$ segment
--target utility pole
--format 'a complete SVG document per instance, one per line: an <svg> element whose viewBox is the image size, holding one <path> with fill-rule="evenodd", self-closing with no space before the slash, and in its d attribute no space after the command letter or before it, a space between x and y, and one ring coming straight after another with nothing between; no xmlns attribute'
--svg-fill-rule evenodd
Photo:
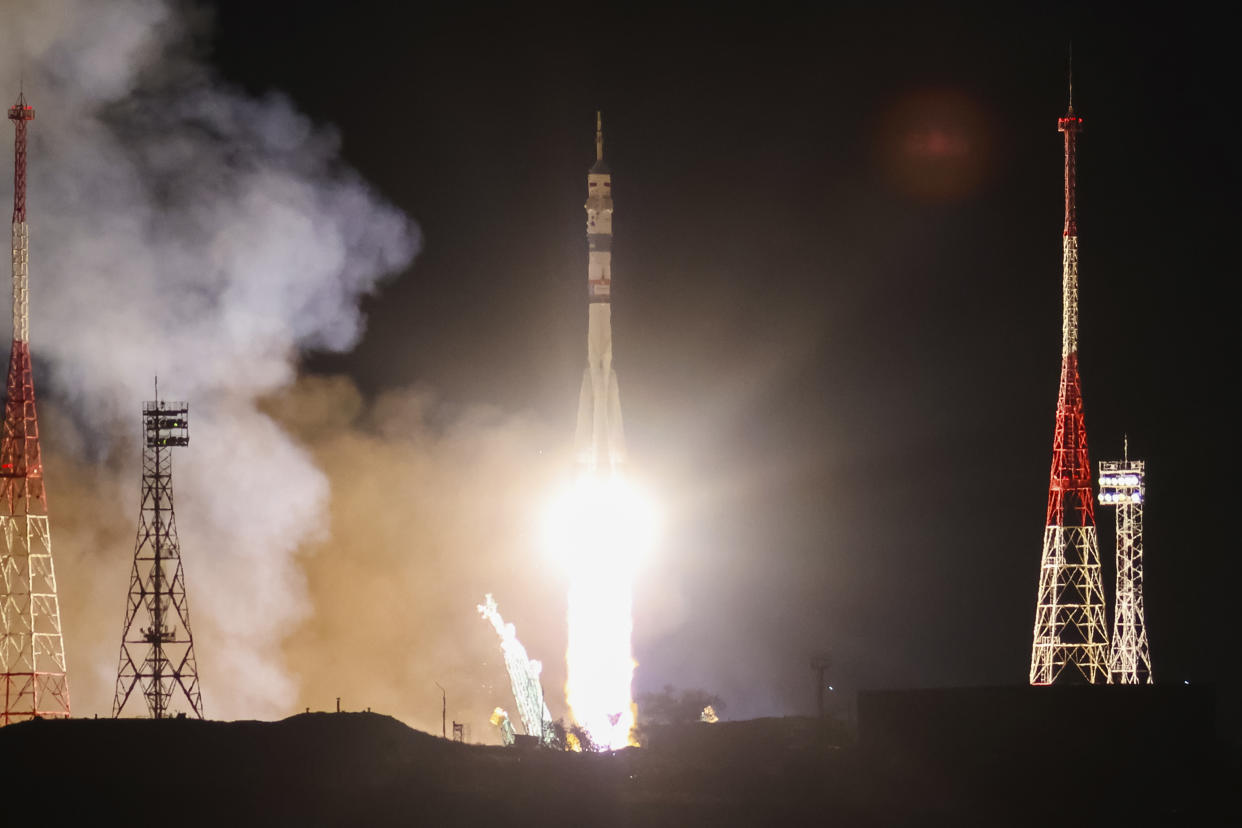
<svg viewBox="0 0 1242 828"><path fill-rule="evenodd" d="M831 666L832 662L830 654L821 654L812 658L810 664L816 676L816 692L818 716L822 719L825 715L825 673Z"/></svg>
<svg viewBox="0 0 1242 828"><path fill-rule="evenodd" d="M436 686L441 689L442 695L442 738L447 739L446 708L446 696L444 688L436 682Z"/></svg>

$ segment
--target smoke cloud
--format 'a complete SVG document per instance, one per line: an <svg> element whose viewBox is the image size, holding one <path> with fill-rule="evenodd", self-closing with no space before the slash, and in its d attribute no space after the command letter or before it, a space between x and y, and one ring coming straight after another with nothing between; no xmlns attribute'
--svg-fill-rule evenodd
<svg viewBox="0 0 1242 828"><path fill-rule="evenodd" d="M418 228L341 163L336 132L311 122L278 94L255 99L227 86L197 57L204 22L189 8L169 0L6 2L0 3L0 87L15 96L20 82L38 115L30 134L28 199L31 234L31 345L35 356L55 554L75 714L109 712L139 493L138 412L158 372L164 397L191 401L191 445L174 460L178 513L205 704L212 718L281 716L293 709L298 689L281 644L313 610L298 549L327 537L331 508L323 462L260 404L293 384L303 349L348 349L362 332L359 298L411 262L418 248Z"/></svg>
<svg viewBox="0 0 1242 828"><path fill-rule="evenodd" d="M287 642L289 662L302 678L302 705L327 709L339 695L347 708L374 707L428 732L439 733L442 698L436 684L444 687L448 719L468 723L471 740L496 741L486 717L498 704L517 717L498 637L474 607L490 591L532 657L544 662L543 687L553 717L564 717L566 579L543 547L543 514L571 461L569 441L534 418L482 406L454 407L424 388L389 391L368 404L347 378L305 378L268 402L267 410L311 449L313 459L329 472L333 495L325 518L328 530L302 559L316 612Z"/></svg>

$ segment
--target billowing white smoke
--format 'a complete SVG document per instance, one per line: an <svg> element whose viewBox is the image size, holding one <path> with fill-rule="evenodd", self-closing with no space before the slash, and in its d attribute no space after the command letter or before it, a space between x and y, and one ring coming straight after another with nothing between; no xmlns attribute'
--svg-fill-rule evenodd
<svg viewBox="0 0 1242 828"><path fill-rule="evenodd" d="M0 93L16 98L20 78L37 115L30 132L28 218L31 229L31 345L36 361L36 387L45 400L44 449L50 460L48 486L76 713L108 712L137 506L138 458L135 436L140 402L151 397L152 375L159 373L162 396L191 401L191 445L174 458L179 516L208 715L216 718L283 715L297 694L280 658L280 641L307 612L305 586L294 556L299 543L319 532L328 494L326 479L306 452L257 407L258 399L292 382L301 348L349 348L361 333L358 299L386 275L409 265L418 245L417 227L339 163L336 134L309 121L278 95L254 99L224 85L194 58L193 36L183 4L166 0L0 0ZM106 490L90 492L91 509L128 524L129 541L105 550L80 547L104 541L96 528L61 538L62 510L77 502L88 479ZM77 469L73 480L56 480L56 455L67 455L60 467Z"/></svg>

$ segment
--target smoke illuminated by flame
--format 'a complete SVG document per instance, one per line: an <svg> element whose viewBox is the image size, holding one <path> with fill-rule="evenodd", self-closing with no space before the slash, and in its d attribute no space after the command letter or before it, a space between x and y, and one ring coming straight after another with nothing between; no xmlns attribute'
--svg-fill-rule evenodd
<svg viewBox="0 0 1242 828"><path fill-rule="evenodd" d="M585 729L597 746L614 750L632 744L636 710L630 692L635 663L631 650L633 581L638 568L654 537L654 512L640 492L619 475L603 476L585 474L552 505L549 522L552 549L569 572L567 673L566 696L574 721Z"/></svg>

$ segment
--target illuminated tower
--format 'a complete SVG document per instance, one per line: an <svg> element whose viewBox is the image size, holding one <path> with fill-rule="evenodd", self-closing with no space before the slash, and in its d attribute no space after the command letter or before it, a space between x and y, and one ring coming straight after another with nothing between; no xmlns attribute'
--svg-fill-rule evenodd
<svg viewBox="0 0 1242 828"><path fill-rule="evenodd" d="M186 713L201 719L203 714L183 570L175 522L172 483L172 447L188 446L188 403L159 400L157 391L156 400L143 403L143 475L139 525L121 643L113 713L117 718L139 684L152 719L169 716L176 691L188 706Z"/></svg>
<svg viewBox="0 0 1242 828"><path fill-rule="evenodd" d="M1145 499L1144 462L1128 460L1128 441L1123 461L1104 461L1100 463L1100 503L1114 505L1116 510L1116 586L1114 623L1109 660L1109 682L1121 684L1151 684L1153 680L1143 609L1143 504Z"/></svg>
<svg viewBox="0 0 1242 828"><path fill-rule="evenodd" d="M485 604L476 606L482 617L491 623L501 639L501 646L518 712L528 735L539 737L543 743L550 744L555 737L552 717L545 702L541 679L542 664L537 660L530 659L524 647L517 638L514 624L504 622L493 597L490 593L485 596Z"/></svg>
<svg viewBox="0 0 1242 828"><path fill-rule="evenodd" d="M1073 113L1071 80L1068 113L1058 120L1058 129L1064 136L1064 174L1065 216L1063 236L1063 348L1047 511L1033 637L1029 682L1034 685L1051 685L1069 667L1075 679L1095 683L1107 680L1107 631L1089 459L1078 360L1078 256L1076 210L1076 152L1083 121Z"/></svg>
<svg viewBox="0 0 1242 828"><path fill-rule="evenodd" d="M37 717L69 717L70 700L40 449L29 343L28 306L28 227L26 221L26 171L27 125L36 115L21 94L7 115L15 124L14 210L12 223L13 339L7 381L2 438L0 442L0 702L3 706L0 724Z"/></svg>

